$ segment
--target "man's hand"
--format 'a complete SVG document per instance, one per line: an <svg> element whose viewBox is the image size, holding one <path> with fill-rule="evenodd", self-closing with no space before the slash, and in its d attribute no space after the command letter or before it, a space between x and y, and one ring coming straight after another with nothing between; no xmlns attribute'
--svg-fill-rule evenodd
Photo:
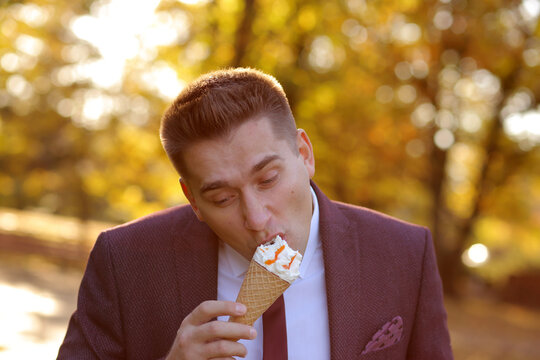
<svg viewBox="0 0 540 360"><path fill-rule="evenodd" d="M245 346L237 342L238 339L254 339L257 333L253 327L239 323L218 321L213 319L219 316L239 316L245 314L246 308L243 304L227 301L205 301L192 311L183 321L178 331L173 345L166 359L169 360L191 359L189 360L212 359L232 359L233 356L245 357L247 353Z"/></svg>

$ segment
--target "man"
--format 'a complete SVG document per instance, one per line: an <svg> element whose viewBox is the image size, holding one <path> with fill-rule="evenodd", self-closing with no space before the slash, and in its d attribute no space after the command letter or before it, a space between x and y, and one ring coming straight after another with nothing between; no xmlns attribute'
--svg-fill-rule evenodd
<svg viewBox="0 0 540 360"><path fill-rule="evenodd" d="M311 182L315 169L312 145L305 131L297 129L283 90L274 78L249 68L213 72L202 77L183 90L162 118L161 135L163 146L181 178L181 187L191 205L172 208L102 233L95 244L80 289L78 307L72 318L58 359L157 359L201 359L243 357L259 360L269 348L264 320L258 319L253 327L226 321L228 316L245 314L245 306L234 302L249 262L257 246L279 235L303 255L299 278L285 292L283 299L286 322L280 333L286 335L286 344L272 345L287 350L289 359L452 359L440 283L429 230L365 209L331 201Z"/></svg>

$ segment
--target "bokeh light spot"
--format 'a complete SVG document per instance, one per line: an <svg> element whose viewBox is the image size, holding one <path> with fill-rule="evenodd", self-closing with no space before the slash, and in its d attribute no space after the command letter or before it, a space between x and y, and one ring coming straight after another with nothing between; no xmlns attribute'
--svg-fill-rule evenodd
<svg viewBox="0 0 540 360"><path fill-rule="evenodd" d="M434 138L434 142L436 146L442 150L447 150L454 144L455 140L454 134L448 129L440 129L435 133Z"/></svg>
<svg viewBox="0 0 540 360"><path fill-rule="evenodd" d="M489 253L488 249L485 245L478 243L474 244L468 249L464 252L462 256L462 260L464 264L470 267L475 267L479 266L483 264L487 261L489 257Z"/></svg>

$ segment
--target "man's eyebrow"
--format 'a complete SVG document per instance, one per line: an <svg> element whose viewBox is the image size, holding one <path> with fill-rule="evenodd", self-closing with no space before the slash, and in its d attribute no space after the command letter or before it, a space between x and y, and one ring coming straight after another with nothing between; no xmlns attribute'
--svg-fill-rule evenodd
<svg viewBox="0 0 540 360"><path fill-rule="evenodd" d="M252 168L251 173L253 174L261 170L271 162L282 158L280 155L276 154L272 155L267 155Z"/></svg>

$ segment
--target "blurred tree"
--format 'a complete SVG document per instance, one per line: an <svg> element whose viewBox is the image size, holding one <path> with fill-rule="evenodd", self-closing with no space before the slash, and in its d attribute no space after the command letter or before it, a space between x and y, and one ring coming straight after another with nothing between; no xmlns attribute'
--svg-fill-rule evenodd
<svg viewBox="0 0 540 360"><path fill-rule="evenodd" d="M308 129L314 143L318 162L317 180L327 191L340 200L361 204L428 225L433 229L443 278L448 292L455 293L463 271L462 254L469 244L476 241L489 242L488 235L475 228L479 219L493 216L511 219L522 226L533 224L534 202L526 199L526 192L518 192L511 204L516 210L511 217L497 213L509 204L498 201L503 188L513 188L512 178L538 178L538 133L533 131L534 124L517 125L521 121L539 121L535 109L538 86L534 83L539 57L537 34L538 3L529 1L469 3L465 1L420 1L366 2L358 0L324 3L309 1L216 1L215 6L226 6L237 21L215 19L202 8L198 8L197 18L210 20L194 32L191 41L211 30L220 43L209 45L210 55L204 62L206 69L231 65L255 66L273 74L284 84L299 124ZM518 120L526 111L530 112L530 119ZM224 7L219 9L219 14L227 13ZM229 56L212 56L223 53Z"/></svg>
<svg viewBox="0 0 540 360"><path fill-rule="evenodd" d="M370 207L431 227L446 291L457 294L464 269L461 255L471 243L481 242L493 250L489 264L478 270L484 277L503 276L522 266L539 266L538 249L540 188L538 82L540 48L538 20L540 4L539 0L470 2L465 0L367 2L363 0L320 2L312 0L151 0L135 3L124 0L59 2L34 0L21 4L9 3L2 8L0 63L0 80L5 90L0 90L0 200L3 205L21 208L37 207L58 213L123 221L184 200L177 192L176 178L161 149L157 135L160 114L185 83L203 72L229 66L252 66L275 75L284 86L299 125L307 130L314 144L317 160L316 182L333 198Z"/></svg>
<svg viewBox="0 0 540 360"><path fill-rule="evenodd" d="M1 137L0 144L0 197L2 205L20 208L35 208L67 215L76 215L82 219L95 218L105 220L123 221L175 203L179 200L170 187L162 187L163 181L174 178L167 165L157 137L158 120L166 99L149 93L155 89L121 82L125 70L118 64L129 61L129 57L114 51L117 46L120 53L130 49L113 41L121 41L121 33L109 43L96 46L97 38L86 38L89 33L104 36L112 29L93 31L92 26L116 26L120 30L120 24L98 23L98 18L82 14L119 11L105 2L75 1L71 2L36 1L32 2L9 4L2 8L1 19L0 81L4 90L0 90ZM149 14L154 16L151 8Z"/></svg>

